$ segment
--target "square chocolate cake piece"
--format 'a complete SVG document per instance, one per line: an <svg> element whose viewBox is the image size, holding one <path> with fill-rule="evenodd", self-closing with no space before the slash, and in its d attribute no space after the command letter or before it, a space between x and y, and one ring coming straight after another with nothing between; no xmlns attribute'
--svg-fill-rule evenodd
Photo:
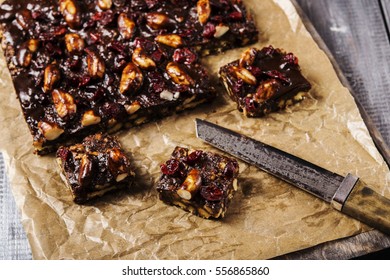
<svg viewBox="0 0 390 280"><path fill-rule="evenodd" d="M96 0L49 0L45 1L33 0L12 1L6 0L0 7L0 33L1 43L24 116L33 137L33 143L36 153L43 154L54 151L58 146L79 141L86 136L100 131L114 132L125 127L131 127L209 102L215 97L215 90L204 67L200 63L198 55L218 52L230 48L245 45L257 40L257 31L251 17L240 0L221 1L205 0L194 1L188 0L139 0L135 1L125 0L112 1Z"/></svg>
<svg viewBox="0 0 390 280"><path fill-rule="evenodd" d="M157 184L157 190L159 193L159 198L165 203L178 206L192 213L200 216L204 218L222 218L225 214L237 188L237 178L239 171L239 166L237 160L209 152L198 150L192 151L186 148L176 147L171 156L172 157L160 166L162 174Z"/></svg>
<svg viewBox="0 0 390 280"><path fill-rule="evenodd" d="M298 58L291 53L287 53L280 49L270 46L262 49L250 48L243 52L240 59L221 67L219 72L220 78L232 100L236 102L239 110L249 117L260 117L270 112L276 111L303 100L305 93L311 89L311 85L301 73Z"/></svg>
<svg viewBox="0 0 390 280"><path fill-rule="evenodd" d="M98 133L84 139L81 144L77 144L70 146L61 146L57 151L57 160L62 171L61 175L69 188L76 203L84 203L96 197L99 197L110 191L129 187L132 185L135 175L132 168L130 160L122 149L118 140L114 137Z"/></svg>

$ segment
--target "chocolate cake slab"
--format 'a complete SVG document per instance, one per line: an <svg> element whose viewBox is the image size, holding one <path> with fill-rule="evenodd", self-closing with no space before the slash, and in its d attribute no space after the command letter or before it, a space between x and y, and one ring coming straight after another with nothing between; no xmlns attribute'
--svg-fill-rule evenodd
<svg viewBox="0 0 390 280"><path fill-rule="evenodd" d="M157 188L160 200L168 204L178 206L185 210L204 218L223 218L225 214L237 188L237 179L239 172L239 166L236 160L214 153L198 150L189 150L188 148L176 147L173 152L170 159L160 166L162 174L157 184Z"/></svg>
<svg viewBox="0 0 390 280"><path fill-rule="evenodd" d="M211 101L216 95L205 68L200 64L198 55L218 52L225 49L244 45L257 40L257 33L252 19L241 1L177 1L173 0L157 1L149 0L123 1L85 0L81 1L67 0L53 0L43 1L33 0L11 1L7 0L0 7L0 32L2 39L2 46L23 113L33 138L35 153L44 154L54 151L60 144L78 142L85 136L101 131L114 132L166 116Z"/></svg>
<svg viewBox="0 0 390 280"><path fill-rule="evenodd" d="M127 188L132 185L135 175L133 171L130 159L125 153L116 137L105 135L101 133L86 137L81 143L70 146L62 146L58 149L56 154L58 163L61 169L61 174L63 179L71 192L74 202L81 204L91 200L91 199L102 196L106 193L119 189Z"/></svg>
<svg viewBox="0 0 390 280"><path fill-rule="evenodd" d="M231 99L236 102L239 110L249 117L261 117L271 112L276 111L303 100L306 92L311 89L311 85L301 73L300 67L298 63L298 59L293 53L287 53L283 50L270 46L262 49L250 48L243 52L240 59L232 62L222 67L219 72L220 79Z"/></svg>

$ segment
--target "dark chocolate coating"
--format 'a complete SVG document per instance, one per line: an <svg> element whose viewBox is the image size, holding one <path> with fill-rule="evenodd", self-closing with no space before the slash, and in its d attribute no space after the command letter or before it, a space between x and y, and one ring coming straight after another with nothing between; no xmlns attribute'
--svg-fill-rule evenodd
<svg viewBox="0 0 390 280"><path fill-rule="evenodd" d="M2 32L2 44L18 97L27 123L33 136L36 151L41 154L49 152L61 144L81 139L87 135L100 131L111 131L116 123L124 124L128 127L159 118L201 103L210 101L216 94L206 71L199 62L198 55L218 52L228 48L241 46L257 40L257 31L251 18L240 1L210 1L211 13L207 23L199 24L196 7L197 1L125 1L115 0L109 10L102 10L93 0L75 1L70 0L54 1L22 0L24 1L5 1L0 7L0 35ZM132 55L137 48L141 48L144 55L153 60L157 66L139 70L143 77L137 86L130 85L124 94L120 87L123 69L133 60ZM72 108L76 108L72 114L60 114L52 95L53 89L58 89L70 96L73 101ZM174 60L190 78L191 84L178 84L167 73L167 65ZM181 36L182 42L178 47L182 52L177 52L177 48L163 43L155 42L156 35L173 34ZM75 2L77 10L76 24L69 21L59 3ZM136 25L128 36L120 29L118 19L122 14ZM151 28L148 18L154 14L162 14L170 19L156 28ZM56 126L61 131L58 137L46 137L42 128L42 122ZM82 39L83 45L73 45L73 51L68 48L66 38L67 34L76 34ZM96 124L86 126L82 125L83 116L87 111L99 118ZM140 105L136 117L126 114L126 107L133 104ZM217 26L224 26L228 29L221 37L215 37ZM54 64L55 72L48 73L55 79L45 78L45 69ZM165 95L161 96L163 90L173 94L174 98ZM33 38L36 49L28 47ZM183 107L189 100L195 105Z"/></svg>

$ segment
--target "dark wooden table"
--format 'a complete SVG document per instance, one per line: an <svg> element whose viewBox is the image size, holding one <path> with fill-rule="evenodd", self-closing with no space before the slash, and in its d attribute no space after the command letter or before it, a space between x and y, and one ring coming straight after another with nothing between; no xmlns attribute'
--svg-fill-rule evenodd
<svg viewBox="0 0 390 280"><path fill-rule="evenodd" d="M314 28L319 34L318 40L333 57L337 67L341 72L345 85L349 87L364 110L363 114L367 114L367 121L372 128L378 128L372 130L373 137L377 139L378 148L384 153L389 153L387 146L390 146L390 46L389 42L390 0L295 0L308 20L307 24L308 28ZM361 258L365 259L390 258L390 237L375 231L371 231L349 238L330 242L311 248L280 257L282 259L342 259ZM4 161L0 154L0 259L31 259L31 252L24 232L20 223L21 218L17 211L4 168Z"/></svg>

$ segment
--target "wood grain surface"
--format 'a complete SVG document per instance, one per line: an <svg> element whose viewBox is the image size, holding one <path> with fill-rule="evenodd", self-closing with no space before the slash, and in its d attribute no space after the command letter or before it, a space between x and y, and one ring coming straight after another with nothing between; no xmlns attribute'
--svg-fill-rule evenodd
<svg viewBox="0 0 390 280"><path fill-rule="evenodd" d="M389 27L390 0L382 1L369 1L365 0L353 1L331 0L324 1L296 0L304 18L308 20L309 29L313 28L312 33L318 33L320 44L325 44L325 51L330 53L331 59L335 64L336 71L340 72L342 82L349 87L361 108L366 122L370 127L370 132L376 140L379 150L388 157L389 155L390 109L389 80L388 76L389 70L388 60L390 53L388 25ZM276 258L278 259L369 259L390 258L390 236L384 234L374 230L341 240L333 241L311 248Z"/></svg>
<svg viewBox="0 0 390 280"><path fill-rule="evenodd" d="M389 34L390 12L390 0L324 0L320 1L310 0L295 0L306 15L330 51L349 84L354 95L367 113L372 122L372 127L378 128L377 135L382 134L384 150L390 143L390 53ZM351 259L390 247L390 237L376 231L371 231L341 240L334 241L301 251L279 257L279 259ZM4 171L0 177L0 259L31 259L31 253L28 246L27 240L20 223L20 218L13 199ZM4 163L0 155L0 165Z"/></svg>
<svg viewBox="0 0 390 280"><path fill-rule="evenodd" d="M331 52L351 86L356 99L360 102L382 135L385 142L390 145L390 71L390 49L387 25L384 18L389 19L390 11L390 0L375 1L371 0L346 1L338 0L315 1L309 0L296 0L311 22Z"/></svg>

